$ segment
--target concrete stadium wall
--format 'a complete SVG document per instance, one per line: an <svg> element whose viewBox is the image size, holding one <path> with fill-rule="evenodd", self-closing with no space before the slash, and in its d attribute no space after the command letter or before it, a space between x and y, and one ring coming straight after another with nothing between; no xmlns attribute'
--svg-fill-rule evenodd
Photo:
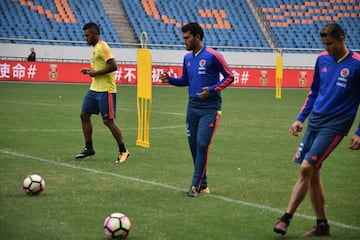
<svg viewBox="0 0 360 240"><path fill-rule="evenodd" d="M56 46L42 45L16 44L1 43L0 46L0 58L4 59L21 58L26 58L30 52L30 47L34 47L37 55L37 59L46 61L50 61L56 59L80 61L86 62L90 60L91 52L91 47ZM221 52L221 53L230 66L235 66L240 67L244 66L267 67L275 67L275 64L277 53L251 52ZM183 57L187 50L159 50L151 50L153 63L159 65L182 65ZM310 69L314 66L317 54L306 54L284 53L283 56L283 64L284 68L290 67ZM137 48L112 48L115 58L118 63L135 63L137 55Z"/></svg>

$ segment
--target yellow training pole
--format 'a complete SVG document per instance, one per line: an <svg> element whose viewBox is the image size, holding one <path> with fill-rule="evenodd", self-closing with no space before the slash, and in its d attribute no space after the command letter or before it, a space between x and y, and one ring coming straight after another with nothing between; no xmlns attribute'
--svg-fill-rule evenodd
<svg viewBox="0 0 360 240"><path fill-rule="evenodd" d="M140 40L141 44L141 48L137 52L137 102L138 124L138 135L136 145L149 148L150 146L149 137L150 119L150 115L152 104L152 58L151 53L146 47L148 41L146 32L142 32ZM145 43L143 43L143 38L145 38Z"/></svg>
<svg viewBox="0 0 360 240"><path fill-rule="evenodd" d="M276 93L275 98L277 99L281 99L282 82L283 78L283 58L281 52L281 50L279 50L279 53L277 57L276 58Z"/></svg>

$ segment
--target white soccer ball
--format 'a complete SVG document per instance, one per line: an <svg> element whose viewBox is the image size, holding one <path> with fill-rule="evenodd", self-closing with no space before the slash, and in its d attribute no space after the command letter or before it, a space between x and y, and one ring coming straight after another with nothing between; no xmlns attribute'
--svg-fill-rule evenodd
<svg viewBox="0 0 360 240"><path fill-rule="evenodd" d="M31 195L37 195L41 193L45 188L45 182L43 178L40 175L36 174L30 174L24 179L23 184L23 189L26 194Z"/></svg>
<svg viewBox="0 0 360 240"><path fill-rule="evenodd" d="M128 236L131 228L131 224L130 220L125 214L121 213L113 213L107 217L104 222L104 232L105 234L113 239L126 239Z"/></svg>

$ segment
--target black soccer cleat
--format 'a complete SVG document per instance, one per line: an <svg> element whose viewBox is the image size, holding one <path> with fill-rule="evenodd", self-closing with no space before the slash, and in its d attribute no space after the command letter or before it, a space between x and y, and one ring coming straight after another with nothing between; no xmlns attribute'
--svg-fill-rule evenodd
<svg viewBox="0 0 360 240"><path fill-rule="evenodd" d="M193 187L190 187L189 191L187 193L189 197L197 197L198 196L198 192L196 188L197 187L191 186Z"/></svg>
<svg viewBox="0 0 360 240"><path fill-rule="evenodd" d="M82 152L75 156L76 159L82 159L89 156L95 155L95 153L94 149L90 149L84 148L84 150Z"/></svg>

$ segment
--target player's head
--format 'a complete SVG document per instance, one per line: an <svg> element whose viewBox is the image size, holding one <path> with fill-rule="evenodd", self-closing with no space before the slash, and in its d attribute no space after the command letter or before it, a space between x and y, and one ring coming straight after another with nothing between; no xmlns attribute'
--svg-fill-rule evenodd
<svg viewBox="0 0 360 240"><path fill-rule="evenodd" d="M328 52L329 54L333 56L337 59L341 57L345 54L346 50L345 39L345 32L342 27L338 24L334 22L326 24L320 31L320 36L325 48Z"/></svg>
<svg viewBox="0 0 360 240"><path fill-rule="evenodd" d="M98 42L100 33L100 30L98 25L92 22L88 22L90 23L85 24L83 28L85 38L88 44L89 45L93 45L93 46Z"/></svg>
<svg viewBox="0 0 360 240"><path fill-rule="evenodd" d="M338 40L342 37L346 38L345 37L345 32L341 26L337 23L336 22L332 22L327 24L321 29L320 34L321 37L331 37L337 40Z"/></svg>
<svg viewBox="0 0 360 240"><path fill-rule="evenodd" d="M201 41L202 41L204 34L202 27L197 23L196 22L192 22L187 24L182 27L182 31L183 33L188 32L192 35L194 36L199 35Z"/></svg>
<svg viewBox="0 0 360 240"><path fill-rule="evenodd" d="M184 42L185 45L187 50L194 50L192 51L198 50L199 46L202 46L202 41L204 34L202 27L197 23L196 22L192 22L187 24L182 27L182 34Z"/></svg>

